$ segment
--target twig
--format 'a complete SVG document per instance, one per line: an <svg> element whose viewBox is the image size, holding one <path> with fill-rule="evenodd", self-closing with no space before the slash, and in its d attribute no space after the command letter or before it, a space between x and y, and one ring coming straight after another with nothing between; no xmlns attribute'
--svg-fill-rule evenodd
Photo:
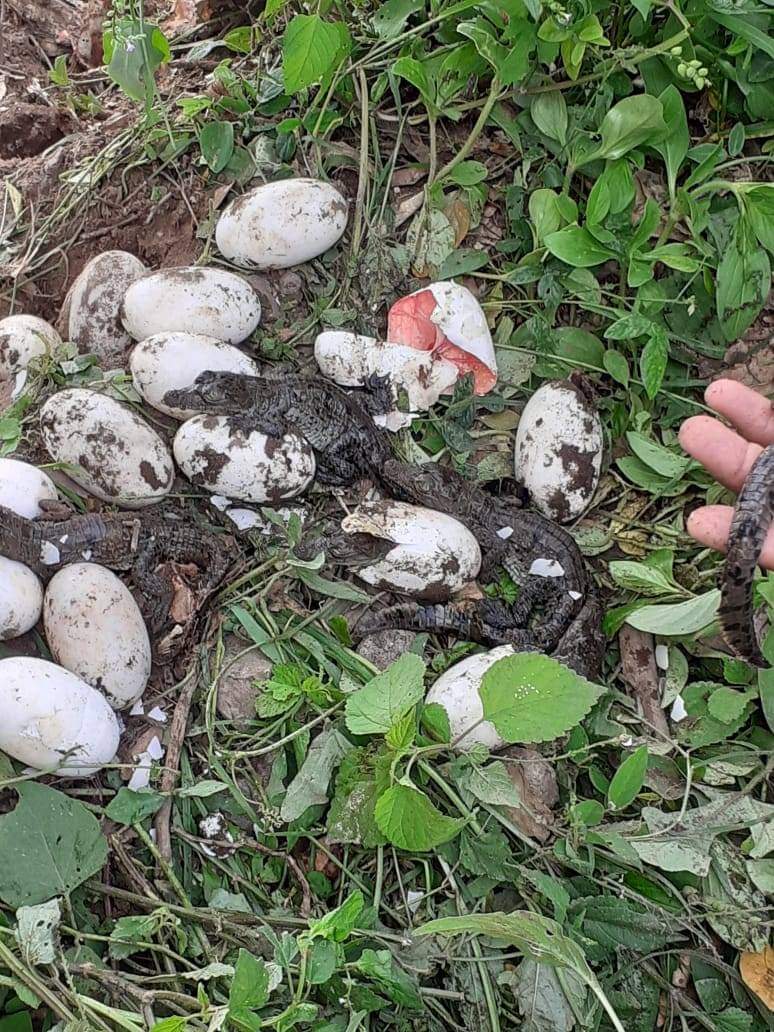
<svg viewBox="0 0 774 1032"><path fill-rule="evenodd" d="M668 742L671 737L669 726L661 704L661 695L659 687L659 678L654 655L653 636L625 624L619 630L619 640L624 681L630 688L641 712L648 724L652 727Z"/></svg>
<svg viewBox="0 0 774 1032"><path fill-rule="evenodd" d="M160 792L169 795L175 787L190 710L197 682L194 666L183 683L183 689L179 697L170 726L165 764L160 783ZM169 863L172 858L171 835L170 830L172 807L172 799L170 795L165 801L156 816L154 823L156 834L156 844L159 854Z"/></svg>

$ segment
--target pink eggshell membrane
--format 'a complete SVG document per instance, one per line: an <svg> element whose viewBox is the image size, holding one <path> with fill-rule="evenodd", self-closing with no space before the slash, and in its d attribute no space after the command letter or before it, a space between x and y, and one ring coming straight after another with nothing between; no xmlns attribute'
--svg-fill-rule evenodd
<svg viewBox="0 0 774 1032"><path fill-rule="evenodd" d="M438 314L439 301L435 296L431 288L426 288L399 299L389 310L387 337L389 341L410 346L418 350L431 351L450 362L458 369L460 377L472 371L474 378L474 390L477 395L487 394L496 384L498 374L481 357L451 341L439 322L433 321L433 316ZM490 352L492 363L495 359L490 339L486 342L471 341L471 347Z"/></svg>

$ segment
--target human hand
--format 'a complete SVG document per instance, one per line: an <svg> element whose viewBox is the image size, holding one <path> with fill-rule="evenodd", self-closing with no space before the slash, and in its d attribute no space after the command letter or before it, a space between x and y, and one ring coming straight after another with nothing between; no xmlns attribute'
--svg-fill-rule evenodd
<svg viewBox="0 0 774 1032"><path fill-rule="evenodd" d="M705 415L690 417L682 425L679 435L680 442L685 451L702 464L725 487L738 492L754 462L765 446L774 443L774 409L769 401L757 392L733 380L721 379L711 384L704 393L708 405L731 422L737 429L731 429L715 418ZM700 543L721 551L725 549L733 512L731 506L713 505L699 508L690 515L687 525L688 532ZM774 569L774 527L769 531L759 562L768 569Z"/></svg>

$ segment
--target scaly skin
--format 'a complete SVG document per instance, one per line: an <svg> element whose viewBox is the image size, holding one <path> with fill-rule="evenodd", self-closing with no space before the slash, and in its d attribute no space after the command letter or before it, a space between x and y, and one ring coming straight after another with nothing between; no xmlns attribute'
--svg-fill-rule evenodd
<svg viewBox="0 0 774 1032"><path fill-rule="evenodd" d="M221 372L204 372L198 376L191 388L171 391L165 395L165 403L175 407L186 408L230 417L232 427L246 433L257 431L277 438L293 431L303 436L314 450L317 463L317 478L321 483L343 485L370 475L392 454L387 434L374 425L372 415L380 411L388 411L392 404L383 378L372 378L368 385L370 391L347 393L329 381L292 374L276 378Z"/></svg>
<svg viewBox="0 0 774 1032"><path fill-rule="evenodd" d="M76 562L92 562L120 571L131 570L134 582L143 595L149 623L154 631L159 631L167 622L174 591L170 581L155 571L162 562L195 563L201 571L201 584L196 592L203 602L221 582L232 563L227 540L203 531L193 525L148 515L123 512L119 513L76 515L65 520L27 519L0 505L0 555L27 565L45 582L64 566Z"/></svg>
<svg viewBox="0 0 774 1032"><path fill-rule="evenodd" d="M770 445L761 454L752 466L737 500L727 545L719 615L724 638L735 654L750 664L763 668L769 666L758 645L753 616L753 578L768 531L774 520L774 445Z"/></svg>

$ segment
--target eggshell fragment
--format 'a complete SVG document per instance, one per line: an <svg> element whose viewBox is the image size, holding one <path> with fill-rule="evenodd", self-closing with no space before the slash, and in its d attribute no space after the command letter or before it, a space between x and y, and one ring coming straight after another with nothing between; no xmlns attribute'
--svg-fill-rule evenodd
<svg viewBox="0 0 774 1032"><path fill-rule="evenodd" d="M75 468L68 472L73 480L98 498L130 508L138 508L152 504L170 492L174 478L174 466L168 450L159 435L131 409L107 396L87 389L73 388L52 395L41 408L40 422L43 439L51 457L56 461L70 464Z"/></svg>
<svg viewBox="0 0 774 1032"><path fill-rule="evenodd" d="M0 640L8 640L24 634L36 625L40 618L43 602L43 588L37 576L27 567L22 564L0 556Z"/></svg>
<svg viewBox="0 0 774 1032"><path fill-rule="evenodd" d="M482 395L491 390L497 382L497 365L493 343L484 313L476 298L467 288L450 281L440 281L400 299L391 308L388 315L387 340L407 345L422 351L431 351L455 365L460 376L473 372L475 393Z"/></svg>
<svg viewBox="0 0 774 1032"><path fill-rule="evenodd" d="M40 515L42 511L40 503L46 501L54 501L58 498L54 482L43 472L32 465L16 459L1 457L0 462L0 505L15 512L19 515L31 519Z"/></svg>
<svg viewBox="0 0 774 1032"><path fill-rule="evenodd" d="M53 351L62 344L61 338L53 326L44 320L33 315L19 314L0 319L0 379L11 379L28 366L31 361Z"/></svg>
<svg viewBox="0 0 774 1032"><path fill-rule="evenodd" d="M599 480L603 447L603 434L598 414L581 390L569 381L555 381L541 386L533 395L523 410L517 431L515 445L515 475L526 487L535 506L547 517L558 522L566 522L577 518L591 502Z"/></svg>
<svg viewBox="0 0 774 1032"><path fill-rule="evenodd" d="M129 590L113 572L99 565L84 562L67 566L57 572L48 585L44 602L44 626L53 658L61 665L104 694L113 708L122 709L133 704L143 693L151 672L151 646L147 630L138 606Z"/></svg>
<svg viewBox="0 0 774 1032"><path fill-rule="evenodd" d="M216 244L225 258L244 268L265 269L287 268L311 260L331 248L341 237L346 227L348 212L347 202L335 187L328 183L310 178L293 178L261 185L232 201L221 214L216 229Z"/></svg>
<svg viewBox="0 0 774 1032"><path fill-rule="evenodd" d="M507 744L491 722L482 720L483 710L479 689L484 674L497 660L516 653L512 645L503 645L486 652L471 656L455 664L442 674L432 686L425 699L426 704L437 703L443 706L449 718L452 742L459 738L454 747L460 751L468 751L477 745L482 745L491 750L497 750Z"/></svg>
<svg viewBox="0 0 774 1032"><path fill-rule="evenodd" d="M70 672L48 661L27 657L12 657L0 660L0 711L4 715L0 725L0 748L13 758L38 770L57 767L56 774L61 777L90 777L114 759L119 742L119 724L103 695Z"/></svg>
<svg viewBox="0 0 774 1032"><path fill-rule="evenodd" d="M147 403L160 411L180 419L186 419L195 414L195 410L176 408L165 404L163 398L168 391L190 387L201 372L210 370L258 375L260 371L255 362L235 347L210 336L180 332L156 334L138 343L132 352L129 364L135 388Z"/></svg>
<svg viewBox="0 0 774 1032"><path fill-rule="evenodd" d="M192 483L214 493L243 501L258 503L277 502L293 497L303 491L313 479L315 472L314 453L305 439L295 434L288 434L277 440L255 431L248 434L233 429L227 416L199 415L185 422L178 430L173 445L175 460Z"/></svg>
<svg viewBox="0 0 774 1032"><path fill-rule="evenodd" d="M366 533L385 540L395 542L396 546L382 558L357 570L357 575L369 584L402 592L433 601L444 601L477 576L481 563L480 548L475 538L467 528L454 518L434 510L391 500L363 502L353 513L342 519L342 529L348 533Z"/></svg>
<svg viewBox="0 0 774 1032"><path fill-rule="evenodd" d="M130 285L124 296L121 312L122 326L138 341L163 332L184 332L210 336L234 345L246 339L260 323L261 309L258 295L243 277L220 268L191 266L159 270L142 277Z"/></svg>
<svg viewBox="0 0 774 1032"><path fill-rule="evenodd" d="M80 353L95 354L103 368L124 368L133 339L121 324L120 309L124 295L131 284L149 271L143 262L127 251L111 250L95 256L83 268L70 287L64 302L58 324L67 339L77 344Z"/></svg>

